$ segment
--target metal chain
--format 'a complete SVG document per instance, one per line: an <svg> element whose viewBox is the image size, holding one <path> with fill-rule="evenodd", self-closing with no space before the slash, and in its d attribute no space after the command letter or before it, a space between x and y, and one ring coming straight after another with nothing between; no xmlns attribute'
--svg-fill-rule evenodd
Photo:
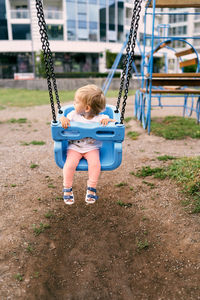
<svg viewBox="0 0 200 300"><path fill-rule="evenodd" d="M124 85L125 75L126 77L127 66L129 59L129 55L132 39L133 32L134 30L134 26L136 18L136 13L138 9L139 0L135 0L135 2L133 10L131 24L130 28L128 41L126 49L126 54L123 65L123 69L121 78L119 91L117 103L116 107L116 111L115 112L119 113L119 109L121 98Z"/></svg>
<svg viewBox="0 0 200 300"><path fill-rule="evenodd" d="M40 0L36 0L36 7L37 11L38 23L40 29L39 31L41 36L42 48L44 56L45 68L48 88L50 100L53 119L53 122L56 123L56 119L55 108L54 104L52 87L51 80L52 79L54 91L56 96L58 111L59 109L59 113L62 113L58 92L55 75L54 70L54 66L53 62L52 53L50 49L50 47L48 39L47 29L43 10L42 1Z"/></svg>
<svg viewBox="0 0 200 300"><path fill-rule="evenodd" d="M132 64L134 57L134 53L136 41L139 24L141 8L142 0L135 0L138 1L138 8L137 12L135 25L134 30L132 45L131 53L129 62L128 67L127 77L126 80L124 92L123 102L122 106L121 119L120 117L121 122L119 123L123 124L124 116L125 112L126 102L128 95L129 83L131 75Z"/></svg>

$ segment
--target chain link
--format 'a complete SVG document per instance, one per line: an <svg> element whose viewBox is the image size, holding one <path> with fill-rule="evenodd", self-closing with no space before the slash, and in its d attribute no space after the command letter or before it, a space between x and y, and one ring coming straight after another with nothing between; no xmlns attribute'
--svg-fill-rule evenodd
<svg viewBox="0 0 200 300"><path fill-rule="evenodd" d="M124 117L126 104L127 96L128 98L129 83L131 75L132 63L134 59L134 54L136 42L137 35L139 24L141 9L142 0L136 0L136 2L138 2L136 18L134 30L133 36L132 47L130 55L130 58L128 64L128 69L126 81L125 85L123 101L121 115L120 120L121 122L119 123L123 124Z"/></svg>
<svg viewBox="0 0 200 300"><path fill-rule="evenodd" d="M129 82L131 74L132 64L134 57L134 51L136 42L137 32L139 24L142 0L135 0L134 2L134 6L132 15L132 19L129 33L129 37L126 49L126 54L125 59L123 64L123 68L120 85L117 103L115 112L119 112L119 108L121 100L123 89L124 89L123 105L122 108L121 116L120 121L121 119L121 124L123 124L125 109L128 92ZM125 82L125 88L124 87L124 80ZM131 54L130 51L130 46L131 48ZM127 65L128 67L128 72L127 69ZM126 77L126 81L125 81L125 77Z"/></svg>
<svg viewBox="0 0 200 300"><path fill-rule="evenodd" d="M39 30L41 37L42 47L44 58L46 75L49 94L51 106L53 121L55 124L56 122L56 116L54 103L52 86L51 82L51 78L52 79L54 91L55 93L57 104L58 109L59 113L62 113L59 97L58 92L56 80L54 70L54 66L53 62L52 53L50 49L50 47L48 39L47 29L43 10L42 1L40 0L36 0L36 7L37 11L38 23L40 29Z"/></svg>
<svg viewBox="0 0 200 300"><path fill-rule="evenodd" d="M127 64L128 64L130 48L132 39L133 31L134 26L135 22L136 13L138 8L138 0L136 0L134 6L132 15L132 19L129 34L129 36L126 48L126 53L125 58L123 64L123 68L120 85L118 97L116 108L116 112L118 113L123 89L124 85L124 82L127 68Z"/></svg>

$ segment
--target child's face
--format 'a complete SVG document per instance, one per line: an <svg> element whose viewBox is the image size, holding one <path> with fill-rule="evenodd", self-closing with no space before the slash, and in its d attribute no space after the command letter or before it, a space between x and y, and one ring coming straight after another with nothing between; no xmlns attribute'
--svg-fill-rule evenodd
<svg viewBox="0 0 200 300"><path fill-rule="evenodd" d="M84 114L85 112L85 106L81 100L78 96L76 96L74 102L75 111L79 114Z"/></svg>

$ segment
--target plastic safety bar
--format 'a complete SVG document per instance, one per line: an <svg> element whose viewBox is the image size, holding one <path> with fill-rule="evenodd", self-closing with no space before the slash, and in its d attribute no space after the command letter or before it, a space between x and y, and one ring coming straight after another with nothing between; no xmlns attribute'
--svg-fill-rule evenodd
<svg viewBox="0 0 200 300"><path fill-rule="evenodd" d="M117 142L122 142L124 139L125 126L122 124L109 123L107 126L99 125L98 123L88 124L81 123L75 122L71 122L71 125L66 129L63 128L60 123L53 123L53 121L51 126L52 132L52 137L54 141L71 140L77 140L89 137L98 140L104 141L109 140Z"/></svg>

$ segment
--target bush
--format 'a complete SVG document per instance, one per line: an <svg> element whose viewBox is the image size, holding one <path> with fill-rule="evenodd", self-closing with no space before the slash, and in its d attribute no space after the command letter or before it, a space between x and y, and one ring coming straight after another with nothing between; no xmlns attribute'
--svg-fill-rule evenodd
<svg viewBox="0 0 200 300"><path fill-rule="evenodd" d="M109 70L111 68L118 54L119 53L113 53L108 50L106 50L106 66ZM125 57L125 55L122 55L121 59L120 60L119 65L116 67L119 69L123 69L123 65Z"/></svg>
<svg viewBox="0 0 200 300"><path fill-rule="evenodd" d="M56 78L106 78L108 75L107 71L106 73L92 72L66 72L64 73L55 73ZM118 71L118 73L115 73L114 76L116 78L120 78L120 74L121 75Z"/></svg>
<svg viewBox="0 0 200 300"><path fill-rule="evenodd" d="M189 72L195 73L197 69L197 64L194 65L186 66L183 68L183 72L186 73L191 73Z"/></svg>

